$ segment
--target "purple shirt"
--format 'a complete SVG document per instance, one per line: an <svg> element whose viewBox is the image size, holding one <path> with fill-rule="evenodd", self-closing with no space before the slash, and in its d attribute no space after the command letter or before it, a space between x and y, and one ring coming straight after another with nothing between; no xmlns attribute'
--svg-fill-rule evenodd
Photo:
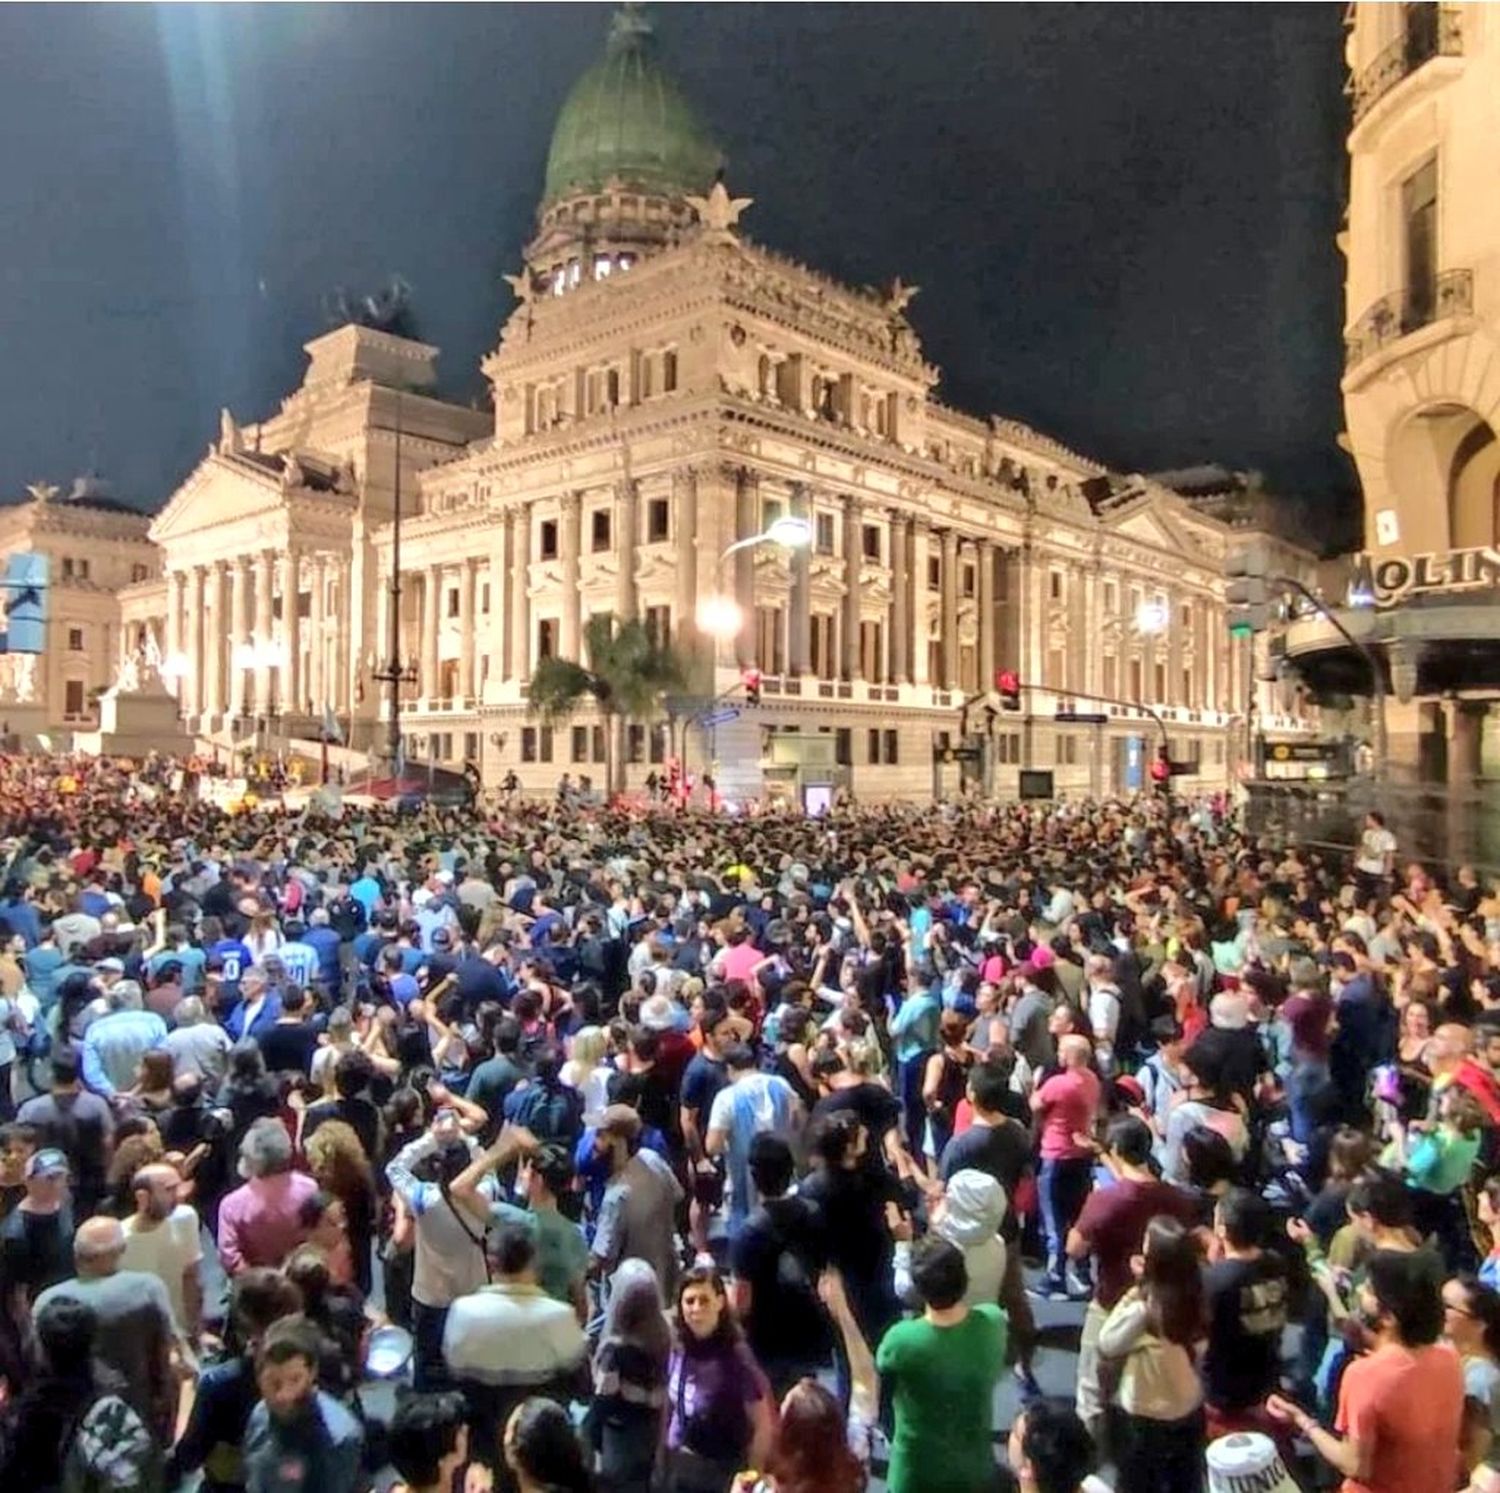
<svg viewBox="0 0 1500 1493"><path fill-rule="evenodd" d="M299 1216L303 1204L318 1192L317 1183L307 1174L292 1172L251 1180L225 1197L220 1207L218 1236L219 1252L226 1274L233 1275L246 1267L279 1267L289 1253L304 1241L306 1233Z"/></svg>

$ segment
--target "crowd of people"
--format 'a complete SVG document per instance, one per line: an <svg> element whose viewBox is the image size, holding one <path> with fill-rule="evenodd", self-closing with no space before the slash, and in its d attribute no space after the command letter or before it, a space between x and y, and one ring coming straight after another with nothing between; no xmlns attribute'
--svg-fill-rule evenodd
<svg viewBox="0 0 1500 1493"><path fill-rule="evenodd" d="M0 760L0 1461L15 1487L150 1493L199 1477L207 1493L352 1493L396 1479L415 1493L562 1489L855 1493L877 1478L894 1492L1193 1493L1222 1438L1263 1437L1281 1476L1362 1493L1500 1489L1500 893L1464 867L1445 877L1411 864L1374 814L1352 859L1256 841L1221 800L843 808L820 818L519 799L447 809L223 812L186 791L169 765L13 758ZM1074 1395L1048 1398L1037 1379L1056 1340L1037 1326L1043 1315L1082 1320ZM405 1378L389 1417L369 1409L373 1378ZM1011 1374L1022 1409L997 1425L996 1387Z"/></svg>

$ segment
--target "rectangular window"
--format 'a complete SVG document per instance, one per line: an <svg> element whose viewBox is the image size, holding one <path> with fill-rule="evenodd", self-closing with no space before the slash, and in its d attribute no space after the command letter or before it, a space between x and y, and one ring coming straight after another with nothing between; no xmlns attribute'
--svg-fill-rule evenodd
<svg viewBox="0 0 1500 1493"><path fill-rule="evenodd" d="M778 607L757 607L756 612L756 657L758 665L764 673L778 675L784 671L785 663L783 639L782 610Z"/></svg>
<svg viewBox="0 0 1500 1493"><path fill-rule="evenodd" d="M1119 692L1118 683L1118 658L1114 655L1105 655L1102 660L1102 693L1109 698L1117 697Z"/></svg>
<svg viewBox="0 0 1500 1493"><path fill-rule="evenodd" d="M670 393L675 391L677 387L678 371L678 362L677 353L673 350L669 349L662 354L662 388L664 393Z"/></svg>
<svg viewBox="0 0 1500 1493"><path fill-rule="evenodd" d="M481 738L479 733L473 732L466 732L463 737L464 745L464 757L466 761L477 762L480 756L481 748Z"/></svg>
<svg viewBox="0 0 1500 1493"><path fill-rule="evenodd" d="M762 504L762 531L768 531L784 517L784 504L778 499L766 498Z"/></svg>
<svg viewBox="0 0 1500 1493"><path fill-rule="evenodd" d="M878 564L881 560L882 556L881 530L879 526L866 524L862 526L862 553L864 558Z"/></svg>
<svg viewBox="0 0 1500 1493"><path fill-rule="evenodd" d="M607 551L611 545L612 515L608 508L593 509L591 516L591 548L593 552Z"/></svg>
<svg viewBox="0 0 1500 1493"><path fill-rule="evenodd" d="M70 557L64 557L62 561L62 575L63 579L70 579L74 578L75 572L75 561Z"/></svg>
<svg viewBox="0 0 1500 1493"><path fill-rule="evenodd" d="M1106 581L1103 588L1103 608L1106 615L1111 616L1115 615L1118 609L1118 589L1116 583L1112 581Z"/></svg>
<svg viewBox="0 0 1500 1493"><path fill-rule="evenodd" d="M891 728L884 730L884 765L896 766L899 762L899 730Z"/></svg>
<svg viewBox="0 0 1500 1493"><path fill-rule="evenodd" d="M481 584L480 593L480 611L482 615L488 615L491 608L491 588L488 582Z"/></svg>
<svg viewBox="0 0 1500 1493"><path fill-rule="evenodd" d="M967 564L962 567L962 594L964 598L973 598L976 594L976 569L974 565Z"/></svg>
<svg viewBox="0 0 1500 1493"><path fill-rule="evenodd" d="M1056 761L1058 765L1072 766L1077 764L1078 756L1078 742L1076 737L1065 733L1058 733L1056 740Z"/></svg>
<svg viewBox="0 0 1500 1493"><path fill-rule="evenodd" d="M833 555L835 546L835 517L829 513L817 513L815 517L815 546L818 554Z"/></svg>
<svg viewBox="0 0 1500 1493"><path fill-rule="evenodd" d="M837 766L848 767L852 766L852 732L850 728L838 726L835 730L835 762Z"/></svg>
<svg viewBox="0 0 1500 1493"><path fill-rule="evenodd" d="M996 761L1004 765L1018 765L1021 760L1021 737L1019 733L1009 732L996 736Z"/></svg>
<svg viewBox="0 0 1500 1493"><path fill-rule="evenodd" d="M881 745L882 737L880 728L870 728L867 733L867 762L871 765L879 765L881 761Z"/></svg>
<svg viewBox="0 0 1500 1493"><path fill-rule="evenodd" d="M649 762L654 765L664 764L668 754L669 740L669 726L665 723L660 723L650 727L648 739Z"/></svg>
<svg viewBox="0 0 1500 1493"><path fill-rule="evenodd" d="M68 629L68 649L75 652L84 651L84 630L80 627Z"/></svg>
<svg viewBox="0 0 1500 1493"><path fill-rule="evenodd" d="M647 505L647 542L665 542L669 537L669 517L670 505L666 498L652 498Z"/></svg>
<svg viewBox="0 0 1500 1493"><path fill-rule="evenodd" d="M832 614L813 614L810 618L810 661L813 672L818 678L829 679L834 677L835 662L834 653L834 632L835 620Z"/></svg>
<svg viewBox="0 0 1500 1493"><path fill-rule="evenodd" d="M660 649L669 646L671 635L671 610L669 606L650 606L645 609L644 624L647 635L651 642Z"/></svg>
<svg viewBox="0 0 1500 1493"><path fill-rule="evenodd" d="M883 628L880 622L861 622L859 637L860 659L860 673L862 678L871 682L878 682L884 678L883 641Z"/></svg>
<svg viewBox="0 0 1500 1493"><path fill-rule="evenodd" d="M147 566L142 564L132 564L130 573L131 579L131 583L138 583L146 580L149 572Z"/></svg>
<svg viewBox="0 0 1500 1493"><path fill-rule="evenodd" d="M536 657L538 661L554 657L557 649L559 626L557 619L546 618L538 620L537 629Z"/></svg>
<svg viewBox="0 0 1500 1493"><path fill-rule="evenodd" d="M1167 668L1165 662L1158 660L1154 665L1153 696L1153 703L1167 703Z"/></svg>
<svg viewBox="0 0 1500 1493"><path fill-rule="evenodd" d="M1049 575L1049 598L1054 601L1062 601L1064 593L1064 580L1063 573L1058 570L1050 570Z"/></svg>
<svg viewBox="0 0 1500 1493"><path fill-rule="evenodd" d="M601 763L605 761L606 757L605 728L601 725L594 725L591 730L592 761Z"/></svg>
<svg viewBox="0 0 1500 1493"><path fill-rule="evenodd" d="M1045 680L1048 687L1055 689L1065 689L1067 684L1065 651L1059 649L1049 649L1046 656Z"/></svg>
<svg viewBox="0 0 1500 1493"><path fill-rule="evenodd" d="M543 520L540 525L539 542L539 558L543 561L557 559L559 552L559 527L556 520Z"/></svg>
<svg viewBox="0 0 1500 1493"><path fill-rule="evenodd" d="M942 566L941 555L930 555L928 559L927 588L931 591L941 590L941 577Z"/></svg>
<svg viewBox="0 0 1500 1493"><path fill-rule="evenodd" d="M571 761L576 764L588 761L588 743L589 727L581 725L573 725L571 729Z"/></svg>
<svg viewBox="0 0 1500 1493"><path fill-rule="evenodd" d="M541 726L538 732L539 757L541 762L548 763L553 762L553 731L551 727Z"/></svg>
<svg viewBox="0 0 1500 1493"><path fill-rule="evenodd" d="M1435 308L1438 251L1437 238L1437 164L1435 156L1425 162L1402 183L1401 206L1404 230L1405 314L1401 330L1406 331L1427 324L1432 318Z"/></svg>
<svg viewBox="0 0 1500 1493"><path fill-rule="evenodd" d="M1130 682L1127 698L1128 702L1133 704L1141 702L1143 698L1144 678L1143 661L1139 658L1131 658L1129 668L1129 678Z"/></svg>
<svg viewBox="0 0 1500 1493"><path fill-rule="evenodd" d="M973 644L961 644L959 650L959 687L967 693L976 693L979 687L977 655Z"/></svg>
<svg viewBox="0 0 1500 1493"><path fill-rule="evenodd" d="M1182 669L1180 703L1191 708L1197 704L1194 696L1193 681L1193 671L1189 666Z"/></svg>
<svg viewBox="0 0 1500 1493"><path fill-rule="evenodd" d="M537 728L530 726L523 726L521 733L521 762L526 763L535 763L537 759Z"/></svg>
<svg viewBox="0 0 1500 1493"><path fill-rule="evenodd" d="M65 715L72 717L80 717L86 713L85 681L81 680L71 679L65 682Z"/></svg>
<svg viewBox="0 0 1500 1493"><path fill-rule="evenodd" d="M450 619L459 617L461 610L461 596L458 588L453 588L447 592L447 603L446 614Z"/></svg>
<svg viewBox="0 0 1500 1493"><path fill-rule="evenodd" d="M645 726L633 723L627 726L626 737L626 761L631 764L639 764L645 760Z"/></svg>

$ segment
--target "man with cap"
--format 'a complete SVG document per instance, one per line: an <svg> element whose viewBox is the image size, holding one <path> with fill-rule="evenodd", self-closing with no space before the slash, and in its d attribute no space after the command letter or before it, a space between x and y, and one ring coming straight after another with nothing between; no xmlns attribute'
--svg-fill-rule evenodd
<svg viewBox="0 0 1500 1493"><path fill-rule="evenodd" d="M25 1194L0 1227L0 1277L5 1289L5 1309L19 1322L39 1294L68 1275L71 1265L71 1246L74 1216L69 1187L70 1167L65 1153L49 1145L33 1153L25 1165Z"/></svg>
<svg viewBox="0 0 1500 1493"><path fill-rule="evenodd" d="M83 1222L72 1240L76 1275L44 1290L34 1301L33 1317L45 1310L51 1301L68 1297L91 1307L97 1317L96 1356L118 1372L124 1382L122 1393L163 1445L170 1443L175 1410L175 1382L170 1361L175 1334L170 1299L160 1279L152 1273L121 1268L127 1242L121 1221L101 1216Z"/></svg>
<svg viewBox="0 0 1500 1493"><path fill-rule="evenodd" d="M606 1279L623 1258L643 1258L656 1272L664 1297L671 1300L676 1284L678 1262L673 1221L684 1192L667 1163L653 1152L640 1149L641 1117L625 1104L611 1104L606 1108L595 1133L595 1153L608 1164L610 1179L605 1188L592 1247L592 1269Z"/></svg>
<svg viewBox="0 0 1500 1493"><path fill-rule="evenodd" d="M84 1036L82 1047L82 1074L87 1087L108 1100L134 1085L142 1053L165 1046L167 1035L166 1023L156 1013L143 1009L139 987L134 982L119 980L108 991L109 1013L91 1022ZM105 961L117 965L119 961Z"/></svg>

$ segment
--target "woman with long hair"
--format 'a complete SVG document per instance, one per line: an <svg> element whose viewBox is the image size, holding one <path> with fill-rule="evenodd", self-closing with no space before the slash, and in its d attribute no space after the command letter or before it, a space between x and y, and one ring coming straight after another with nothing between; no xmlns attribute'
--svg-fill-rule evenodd
<svg viewBox="0 0 1500 1493"><path fill-rule="evenodd" d="M968 1076L975 1055L968 1045L969 1023L960 1011L949 1009L943 1012L939 1021L939 1049L928 1057L922 1087L922 1096L927 1115L925 1153L934 1172L946 1146L953 1135L957 1106L965 1097Z"/></svg>
<svg viewBox="0 0 1500 1493"><path fill-rule="evenodd" d="M578 1092L582 1100L585 1125L596 1124L609 1103L607 1087L612 1070L606 1061L609 1042L608 1033L601 1025L587 1025L578 1030L571 1039L568 1059L561 1067L559 1078L562 1084Z"/></svg>
<svg viewBox="0 0 1500 1493"><path fill-rule="evenodd" d="M1117 1493L1195 1493L1204 1486L1204 1426L1203 1389L1197 1366L1197 1347L1205 1335L1207 1316L1196 1238L1178 1220L1164 1215L1153 1218L1147 1226L1142 1254L1133 1261L1138 1283L1113 1308L1100 1330L1099 1351L1103 1357L1122 1361L1117 1397L1122 1426Z"/></svg>
<svg viewBox="0 0 1500 1493"><path fill-rule="evenodd" d="M1470 1472L1489 1456L1494 1439L1494 1422L1500 1418L1500 1294L1470 1275L1461 1275L1446 1281L1441 1289L1444 1318L1443 1334L1458 1355L1463 1370L1465 1398L1481 1408L1483 1413L1467 1419L1463 1448L1465 1470Z"/></svg>
<svg viewBox="0 0 1500 1493"><path fill-rule="evenodd" d="M668 1486L675 1493L724 1493L742 1467L764 1465L774 1444L775 1416L767 1381L745 1343L730 1308L723 1280L715 1268L699 1265L684 1273L678 1284L675 1318L675 1340L668 1369Z"/></svg>
<svg viewBox="0 0 1500 1493"><path fill-rule="evenodd" d="M613 1274L603 1330L592 1364L593 1394L588 1424L590 1440L597 1454L603 1486L612 1493L644 1493L651 1487L661 1439L668 1367L672 1341L657 1275L648 1262L632 1258L622 1261Z"/></svg>
<svg viewBox="0 0 1500 1493"><path fill-rule="evenodd" d="M264 1118L281 1119L281 1098L277 1085L267 1072L259 1043L249 1037L240 1039L230 1050L228 1070L217 1096L218 1106L228 1111L232 1119L226 1147L231 1154L237 1152L246 1133L257 1120Z"/></svg>
<svg viewBox="0 0 1500 1493"><path fill-rule="evenodd" d="M502 1437L502 1454L520 1493L593 1493L594 1482L587 1468L584 1451L565 1408L550 1399L531 1397L519 1404L507 1420Z"/></svg>
<svg viewBox="0 0 1500 1493"><path fill-rule="evenodd" d="M284 1269L287 1280L301 1293L303 1314L317 1326L325 1341L319 1377L324 1389L347 1404L355 1400L363 1368L367 1323L363 1308L363 1299L355 1288L336 1284L331 1274L328 1259L320 1248L304 1243L289 1256Z"/></svg>
<svg viewBox="0 0 1500 1493"><path fill-rule="evenodd" d="M343 1120L325 1120L305 1141L304 1150L309 1170L321 1188L337 1197L342 1202L353 1264L354 1283L366 1299L372 1291L372 1254L378 1223L378 1202L373 1172L355 1130Z"/></svg>

